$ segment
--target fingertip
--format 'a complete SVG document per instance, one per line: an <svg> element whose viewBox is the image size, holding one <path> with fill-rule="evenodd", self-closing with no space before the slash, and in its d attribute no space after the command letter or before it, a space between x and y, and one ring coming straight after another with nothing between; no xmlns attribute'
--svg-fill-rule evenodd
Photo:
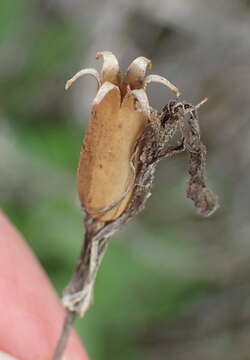
<svg viewBox="0 0 250 360"><path fill-rule="evenodd" d="M64 310L51 285L48 279L37 260L18 232L0 210L0 269L1 273L0 286L0 313L1 317L0 326L0 356L0 360L12 360L12 358L20 360L51 360L52 355L59 337L65 314ZM84 349L75 331L72 330L65 352L64 360L87 360L88 358ZM6 353L13 357L8 359Z"/></svg>

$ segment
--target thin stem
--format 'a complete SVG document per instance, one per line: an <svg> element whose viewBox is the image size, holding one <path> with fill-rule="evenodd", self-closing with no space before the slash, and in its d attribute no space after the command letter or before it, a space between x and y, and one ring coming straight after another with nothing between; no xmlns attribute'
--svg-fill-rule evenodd
<svg viewBox="0 0 250 360"><path fill-rule="evenodd" d="M62 360L63 358L63 356L67 343L73 323L76 317L76 316L75 312L73 312L66 310L66 314L63 326L58 343L57 344L52 360Z"/></svg>

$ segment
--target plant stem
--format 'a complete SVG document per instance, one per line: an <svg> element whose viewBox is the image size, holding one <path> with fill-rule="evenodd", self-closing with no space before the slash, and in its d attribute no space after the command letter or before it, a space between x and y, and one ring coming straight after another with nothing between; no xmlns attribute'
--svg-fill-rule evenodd
<svg viewBox="0 0 250 360"><path fill-rule="evenodd" d="M55 351L53 355L52 360L62 360L63 356L68 340L72 326L73 323L76 317L76 313L68 310L66 310L66 313L63 325L63 328L61 332L60 337L57 344Z"/></svg>

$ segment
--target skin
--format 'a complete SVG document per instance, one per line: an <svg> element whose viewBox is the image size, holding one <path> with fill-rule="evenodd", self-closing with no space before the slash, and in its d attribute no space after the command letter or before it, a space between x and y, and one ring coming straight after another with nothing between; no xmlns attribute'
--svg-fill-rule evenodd
<svg viewBox="0 0 250 360"><path fill-rule="evenodd" d="M0 211L0 267L1 271L0 282L0 360L4 358L1 352L6 353L19 360L50 360L62 327L64 315L64 311L49 281L35 257L25 243L21 236ZM64 360L88 360L86 353L74 331L72 331L66 350Z"/></svg>

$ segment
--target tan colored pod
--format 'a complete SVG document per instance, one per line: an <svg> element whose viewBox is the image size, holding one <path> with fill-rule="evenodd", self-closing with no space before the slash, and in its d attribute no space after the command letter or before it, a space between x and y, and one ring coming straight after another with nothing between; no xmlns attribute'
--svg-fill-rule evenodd
<svg viewBox="0 0 250 360"><path fill-rule="evenodd" d="M100 76L95 69L83 69L67 82L66 89L81 75L89 74L96 77L99 89L92 105L92 110L80 156L78 172L78 191L82 205L89 215L102 221L112 221L121 215L126 208L133 192L136 169L131 161L137 139L141 136L150 117L150 109L145 89L147 84L152 81L162 82L177 94L179 90L165 79L157 76L145 78L146 69L152 64L149 60L143 57L135 59L128 69L123 81L120 81L118 60L109 52L97 53L98 58L102 55L104 62Z"/></svg>
<svg viewBox="0 0 250 360"><path fill-rule="evenodd" d="M131 162L131 158L135 142L142 132L146 123L145 115L141 112L135 110L135 99L132 93L127 93L121 104L120 89L113 84L106 82L99 91L105 90L104 94L99 100L99 93L94 102L90 119L85 137L84 144L81 154L78 172L78 189L81 201L89 214L104 221L112 220L120 215L126 207L133 187L133 183L135 174ZM113 209L108 210L112 205Z"/></svg>

